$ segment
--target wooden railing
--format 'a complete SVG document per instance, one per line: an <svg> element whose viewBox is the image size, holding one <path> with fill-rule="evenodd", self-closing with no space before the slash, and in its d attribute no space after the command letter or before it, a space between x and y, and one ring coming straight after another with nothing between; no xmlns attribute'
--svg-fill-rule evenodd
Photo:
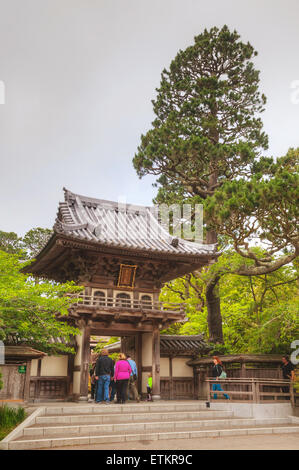
<svg viewBox="0 0 299 470"><path fill-rule="evenodd" d="M228 395L232 401L237 401L258 403L273 402L285 403L289 400L294 407L296 395L291 381L280 379L245 378L229 378L216 380L212 378L205 379L206 389L206 396L208 401L211 401L224 398L224 394ZM212 384L220 384L222 391L212 389ZM217 398L213 398L216 393Z"/></svg>
<svg viewBox="0 0 299 470"><path fill-rule="evenodd" d="M77 305L81 305L97 307L108 308L119 308L141 310L147 310L168 311L182 313L185 311L185 304L183 303L166 302L137 299L114 297L98 296L94 295L76 294L71 294L70 297L79 299Z"/></svg>
<svg viewBox="0 0 299 470"><path fill-rule="evenodd" d="M172 399L176 400L181 399L194 399L194 381L193 377L172 377L174 378L166 377L161 377L160 382L160 393L162 399Z"/></svg>
<svg viewBox="0 0 299 470"><path fill-rule="evenodd" d="M68 394L70 379L69 377L36 377L32 376L34 377L30 377L30 396L29 394L31 400L38 399L59 399L66 398Z"/></svg>

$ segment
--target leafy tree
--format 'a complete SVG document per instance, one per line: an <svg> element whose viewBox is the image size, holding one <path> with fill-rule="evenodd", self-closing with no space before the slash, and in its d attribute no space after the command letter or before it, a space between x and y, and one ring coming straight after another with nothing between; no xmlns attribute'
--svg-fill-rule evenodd
<svg viewBox="0 0 299 470"><path fill-rule="evenodd" d="M52 230L45 228L38 227L30 230L26 233L22 240L24 248L27 252L27 256L31 258L36 256L46 244L53 232Z"/></svg>
<svg viewBox="0 0 299 470"><path fill-rule="evenodd" d="M219 282L225 346L215 344L214 353L289 353L290 344L296 337L299 326L298 310L299 304L298 277L298 268L295 261L292 265L284 266L272 273L258 276L241 276L234 274L234 270L244 262L244 258L232 251L227 251L219 257L218 265L227 269L226 274L222 276ZM172 301L184 300L187 304L188 323L177 325L176 334L197 334L201 332L208 336L207 313L205 294L205 284L209 275L207 267L206 271L175 280L164 287L161 295L163 300ZM248 267L252 264L253 260L245 260ZM255 249L255 253L257 256L260 249ZM231 271L227 271L230 265Z"/></svg>
<svg viewBox="0 0 299 470"><path fill-rule="evenodd" d="M107 342L103 342L99 341L94 349L95 354L96 353L99 353L109 345L113 344L119 341L119 337L110 337L110 338Z"/></svg>
<svg viewBox="0 0 299 470"><path fill-rule="evenodd" d="M267 137L262 130L262 122L258 116L264 109L266 98L258 92L259 72L255 70L252 60L257 54L251 45L239 41L240 37L236 31L230 32L226 25L220 30L215 27L195 37L194 44L183 51L179 51L168 70L163 69L160 87L157 90L157 97L153 102L153 109L156 117L152 124L153 128L141 137L141 143L133 160L134 166L140 177L149 174L160 176L157 182L159 190L156 202L176 202L190 200L202 202L214 194L216 190L228 181L232 181L244 176L251 177L254 163L261 149L267 149ZM216 277L207 284L206 291L210 337L211 341L223 342L221 323L220 301ZM206 241L213 244L217 243L217 232L207 222Z"/></svg>
<svg viewBox="0 0 299 470"><path fill-rule="evenodd" d="M8 253L19 253L22 249L22 240L16 233L12 232L8 232L0 231L0 250L4 251Z"/></svg>
<svg viewBox="0 0 299 470"><path fill-rule="evenodd" d="M110 337L110 338L107 342L103 343L104 342L98 342L94 350L94 353L99 354L101 354L101 351L107 347L107 346L115 343L119 341L121 339L118 337ZM119 353L109 353L109 357L115 362L118 360Z"/></svg>
<svg viewBox="0 0 299 470"><path fill-rule="evenodd" d="M49 229L46 229L39 227L30 230L26 233L24 237L19 237L16 233L12 232L8 232L0 231L0 249L8 253L14 254L18 254L22 259L26 259L32 258L37 255L39 251L43 248L53 232Z"/></svg>
<svg viewBox="0 0 299 470"><path fill-rule="evenodd" d="M206 211L210 224L219 233L229 238L236 252L244 258L254 261L249 265L240 265L235 272L241 275L259 275L272 272L296 259L299 253L299 176L298 172L299 164L299 148L289 150L286 156L279 159L275 163L268 158L269 167L264 169L264 174L258 172L249 180L240 179L223 184L206 203ZM256 251L249 239L256 239L262 248ZM258 170L259 163L255 166Z"/></svg>
<svg viewBox="0 0 299 470"><path fill-rule="evenodd" d="M79 330L71 325L68 321L68 310L76 299L72 299L66 294L79 292L82 288L76 286L71 282L60 284L47 281L36 282L33 278L20 272L20 270L26 263L20 261L17 255L0 251L0 336L3 342L17 344L27 343L47 352L74 352L72 348L59 342L52 344L53 338L64 338L68 342L72 336L80 334Z"/></svg>

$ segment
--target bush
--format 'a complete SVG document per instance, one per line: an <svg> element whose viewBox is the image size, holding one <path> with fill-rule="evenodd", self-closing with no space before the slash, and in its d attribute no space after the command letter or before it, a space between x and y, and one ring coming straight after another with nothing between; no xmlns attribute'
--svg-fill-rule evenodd
<svg viewBox="0 0 299 470"><path fill-rule="evenodd" d="M4 406L0 406L0 441L15 428L19 424L25 419L27 415L24 408L19 407L15 408L8 407L7 405L2 405Z"/></svg>

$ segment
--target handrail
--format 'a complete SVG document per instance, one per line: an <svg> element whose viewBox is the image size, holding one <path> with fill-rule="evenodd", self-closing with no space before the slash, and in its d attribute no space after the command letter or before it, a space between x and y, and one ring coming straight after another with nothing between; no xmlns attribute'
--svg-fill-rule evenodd
<svg viewBox="0 0 299 470"><path fill-rule="evenodd" d="M69 297L74 298L78 298L79 300L78 304L82 305L97 306L105 308L125 308L143 310L152 310L177 311L184 312L185 303L155 301L149 300L137 299L118 297L110 297L93 295L79 294L69 294Z"/></svg>
<svg viewBox="0 0 299 470"><path fill-rule="evenodd" d="M279 399L283 397L284 401L280 400L282 404L286 399L291 402L294 407L295 400L295 394L293 385L291 381L284 379L241 377L239 378L227 378L223 379L209 378L205 378L206 388L206 394L208 401L215 399L213 395L224 394L230 396L231 400L235 396L243 396L253 403L269 402L270 401L278 403ZM228 385L225 389L219 390L211 390L211 384ZM267 386L273 388L279 388L279 392L275 391L264 391L262 386ZM247 386L248 390L237 390L233 385ZM289 392L285 392L286 388L288 388ZM230 384L232 387L228 388Z"/></svg>
<svg viewBox="0 0 299 470"><path fill-rule="evenodd" d="M214 378L206 378L205 380L208 382L217 382L221 383L230 382L243 382L241 381L247 382L252 381L259 382L257 381L264 382L269 382L269 383L273 382L278 383L276 382L289 384L291 382L287 379L273 378L245 377L244 378L240 377L234 377L236 378L232 378L218 379L218 381Z"/></svg>

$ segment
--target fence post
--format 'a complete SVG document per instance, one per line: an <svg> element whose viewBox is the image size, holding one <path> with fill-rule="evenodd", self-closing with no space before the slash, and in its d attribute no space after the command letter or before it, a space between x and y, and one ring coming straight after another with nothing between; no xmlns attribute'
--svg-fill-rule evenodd
<svg viewBox="0 0 299 470"><path fill-rule="evenodd" d="M257 403L257 382L252 379L251 385L252 391L252 401L255 403Z"/></svg>
<svg viewBox="0 0 299 470"><path fill-rule="evenodd" d="M211 397L210 396L210 383L207 379L206 381L206 391L207 401L209 402Z"/></svg>
<svg viewBox="0 0 299 470"><path fill-rule="evenodd" d="M295 405L295 400L294 391L294 387L292 382L290 382L290 387L289 385L290 389L289 387L290 391L290 398L291 404L294 409Z"/></svg>

